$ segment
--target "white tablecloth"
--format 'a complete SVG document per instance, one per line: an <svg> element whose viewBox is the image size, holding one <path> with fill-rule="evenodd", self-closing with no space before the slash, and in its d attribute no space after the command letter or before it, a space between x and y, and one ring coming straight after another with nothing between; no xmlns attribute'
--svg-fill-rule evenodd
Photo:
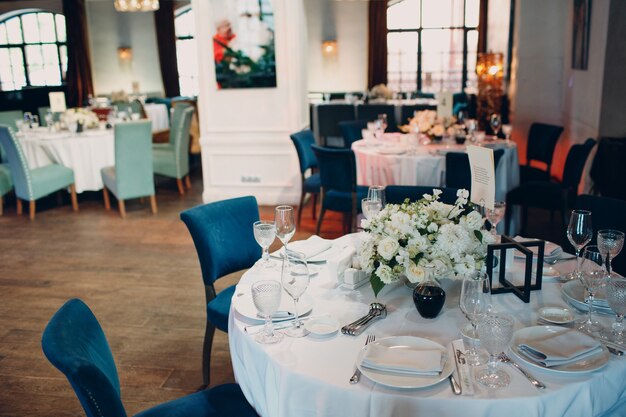
<svg viewBox="0 0 626 417"><path fill-rule="evenodd" d="M169 129L169 120L167 106L161 103L148 103L144 105L144 109L148 118L152 121L152 131L155 132Z"/></svg>
<svg viewBox="0 0 626 417"><path fill-rule="evenodd" d="M19 137L23 149L30 168L36 168L55 163L71 168L74 172L76 190L78 194L84 191L97 191L103 188L101 173L101 168L115 165L115 146L113 130L90 130L77 134L66 131L60 132L50 132L42 129Z"/></svg>
<svg viewBox="0 0 626 417"><path fill-rule="evenodd" d="M372 325L357 338L339 333L331 337L318 339L310 337L295 339L287 337L277 345L261 345L242 330L247 320L233 309L229 321L229 343L235 376L246 397L261 416L286 417L299 416L353 416L366 417L407 416L556 417L623 416L626 408L626 360L612 355L606 367L589 375L579 376L561 376L529 369L539 379L548 386L543 392L535 388L514 368L505 366L512 382L509 387L491 392L477 386L475 396L453 396L447 380L429 388L405 390L389 388L373 382L363 375L359 384L350 385L348 381L354 370L355 358L363 345L367 334L375 334L378 339L389 336L408 335L431 339L445 346L460 337L459 329L468 322L459 309L460 283L443 279L442 284L447 292L445 307L437 318L430 320L420 317L413 304L410 290L402 285L395 285L382 291L377 300L386 304L389 312L387 318ZM323 267L321 272L313 278L307 291L314 299L313 315L330 314L343 324L349 323L367 312L369 303L375 300L369 285L353 291L338 288ZM538 307L547 306L566 306L560 295L560 284L544 277L543 291L532 292L530 304L526 304L511 294L494 295L496 308L513 315L516 329L536 324ZM243 276L240 284L248 284L262 278L279 279L278 271L262 276L258 269L252 269ZM556 264L563 271L573 268L572 261Z"/></svg>

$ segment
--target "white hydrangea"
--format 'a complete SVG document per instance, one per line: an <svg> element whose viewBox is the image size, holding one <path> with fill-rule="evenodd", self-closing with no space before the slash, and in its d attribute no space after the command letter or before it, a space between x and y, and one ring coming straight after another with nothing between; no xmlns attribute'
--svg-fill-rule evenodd
<svg viewBox="0 0 626 417"><path fill-rule="evenodd" d="M388 261L392 259L396 254L400 245L399 244L398 240L394 239L390 237L386 237L378 243L377 250L381 257Z"/></svg>
<svg viewBox="0 0 626 417"><path fill-rule="evenodd" d="M388 265L382 264L376 269L376 274L384 284L389 284L393 282L397 279L394 275L392 270Z"/></svg>

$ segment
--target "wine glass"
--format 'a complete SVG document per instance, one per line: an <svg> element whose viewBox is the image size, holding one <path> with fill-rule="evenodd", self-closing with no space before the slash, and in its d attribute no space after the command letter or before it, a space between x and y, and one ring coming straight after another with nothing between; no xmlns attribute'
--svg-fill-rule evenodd
<svg viewBox="0 0 626 417"><path fill-rule="evenodd" d="M308 286L309 282L309 271L305 255L298 252L291 252L283 258L283 264L281 276L281 280L283 288L294 300L294 319L293 326L283 331L287 336L294 337L301 337L305 336L309 333L304 327L302 321L299 320L298 309L298 301Z"/></svg>
<svg viewBox="0 0 626 417"><path fill-rule="evenodd" d="M502 120L500 115L501 114L495 113L491 115L490 120L490 125L493 133L495 137L497 137L499 133L502 126Z"/></svg>
<svg viewBox="0 0 626 417"><path fill-rule="evenodd" d="M512 125L508 124L503 124L502 127L502 132L504 133L505 137L507 143L509 143L512 132Z"/></svg>
<svg viewBox="0 0 626 417"><path fill-rule="evenodd" d="M460 110L457 114L457 123L462 124L468 119L468 112L465 110Z"/></svg>
<svg viewBox="0 0 626 417"><path fill-rule="evenodd" d="M45 121L49 131L50 131L53 129L54 125L54 118L53 114L49 109L45 116Z"/></svg>
<svg viewBox="0 0 626 417"><path fill-rule="evenodd" d="M474 142L475 140L474 134L478 128L478 124L476 119L465 119L464 124L468 132L469 137L471 142Z"/></svg>
<svg viewBox="0 0 626 417"><path fill-rule="evenodd" d="M363 198L361 208L362 206L362 212L366 219L371 219L382 210L382 202L379 200L373 200L369 198Z"/></svg>
<svg viewBox="0 0 626 417"><path fill-rule="evenodd" d="M486 209L487 218L491 224L491 232L494 236L498 235L496 230L497 224L501 221L505 214L506 208L506 201L495 201L493 209Z"/></svg>
<svg viewBox="0 0 626 417"><path fill-rule="evenodd" d="M271 280L262 280L254 283L251 288L253 302L260 315L264 317L265 321L264 330L255 337L256 341L263 344L271 344L279 342L283 339L283 334L273 332L273 324L271 318L271 314L277 310L280 304L282 288L279 282Z"/></svg>
<svg viewBox="0 0 626 417"><path fill-rule="evenodd" d="M493 389L503 388L509 385L510 381L509 375L504 371L498 367L499 362L498 355L507 349L511 341L513 334L513 319L507 315L497 313L485 316L477 326L478 333L480 338L481 346L487 350L489 354L489 362L487 367L477 371L475 375L478 382L487 387Z"/></svg>
<svg viewBox="0 0 626 417"><path fill-rule="evenodd" d="M292 206L286 205L281 205L276 207L275 212L275 221L276 235L281 241L285 250L285 255L287 252L287 244L294 234L296 227L294 217L294 210Z"/></svg>
<svg viewBox="0 0 626 417"><path fill-rule="evenodd" d="M626 344L626 338L624 332L624 328L623 319L626 314L626 278L612 274L607 281L607 300L609 305L616 315L615 321L610 329L605 329L600 333L603 338L621 345Z"/></svg>
<svg viewBox="0 0 626 417"><path fill-rule="evenodd" d="M382 113L384 114L378 114L377 119L377 120L379 123L380 127L382 130L384 132L388 126L387 115L387 114Z"/></svg>
<svg viewBox="0 0 626 417"><path fill-rule="evenodd" d="M254 236L257 243L261 246L263 253L261 260L259 263L261 267L266 268L272 267L272 263L269 254L269 247L275 239L276 235L276 230L275 223L271 221L265 221L262 220L254 222L253 226Z"/></svg>
<svg viewBox="0 0 626 417"><path fill-rule="evenodd" d="M603 261L601 253L596 245L589 245L583 252L581 269L579 277L588 294L586 302L588 306L588 314L586 318L581 320L577 323L579 330L587 332L593 332L601 330L600 324L592 319L593 305L596 291L603 283L606 275L603 266Z"/></svg>
<svg viewBox="0 0 626 417"><path fill-rule="evenodd" d="M386 203L385 188L384 186L370 186L368 190L368 193L367 198L371 200L372 201L380 201L381 203L381 208L385 206Z"/></svg>
<svg viewBox="0 0 626 417"><path fill-rule="evenodd" d="M575 270L571 273L568 274L564 277L569 280L576 279L580 274L580 264L581 260L580 256L582 248L590 242L593 232L591 221L591 212L583 210L574 210L571 214L569 223L567 229L567 235L568 239L576 251L577 262Z"/></svg>
<svg viewBox="0 0 626 417"><path fill-rule="evenodd" d="M477 326L483 316L484 316L491 310L491 298L489 277L486 273L478 271L474 271L466 274L463 280L460 298L460 308L470 322L472 327L465 335L470 340L478 340ZM481 357L474 344L471 343L465 354L466 362L470 365L477 366L484 363L485 358Z"/></svg>
<svg viewBox="0 0 626 417"><path fill-rule="evenodd" d="M624 245L624 233L620 231L608 229L604 229L597 232L597 245L603 257L608 275L611 275L612 271L612 261L615 256L619 255Z"/></svg>
<svg viewBox="0 0 626 417"><path fill-rule="evenodd" d="M36 129L38 128L40 123L39 118L37 115L33 115L31 118L31 128Z"/></svg>

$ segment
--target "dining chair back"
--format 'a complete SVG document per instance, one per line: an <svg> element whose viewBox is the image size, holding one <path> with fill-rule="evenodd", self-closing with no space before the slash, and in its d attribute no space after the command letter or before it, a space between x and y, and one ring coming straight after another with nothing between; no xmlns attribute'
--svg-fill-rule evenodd
<svg viewBox="0 0 626 417"><path fill-rule="evenodd" d="M385 194L386 202L390 204L402 204L407 198L412 202L422 199L424 194L433 194L433 189L438 189L442 191L439 200L440 201L446 204L453 204L456 202L458 189L454 188L444 187L418 186L389 185L385 187Z"/></svg>
<svg viewBox="0 0 626 417"><path fill-rule="evenodd" d="M342 134L340 129L338 123L345 120L355 120L355 106L352 104L320 104L315 107L314 111L317 115L317 125L313 128L318 130L313 133L318 137L319 143L325 146L335 138L341 138Z"/></svg>
<svg viewBox="0 0 626 417"><path fill-rule="evenodd" d="M624 175L624 162L626 159L626 137L618 138L608 137L604 137L599 140L597 151L590 171L590 176L593 181L593 192L602 196L626 200L626 175Z"/></svg>
<svg viewBox="0 0 626 417"><path fill-rule="evenodd" d="M65 375L77 396L83 409L88 417L126 417L127 413L121 399L119 376L110 347L102 327L89 307L81 299L70 299L52 317L44 330L41 343L43 351L49 362ZM192 417L257 416L245 399L238 385L234 384L226 384L162 404L137 414L136 417L164 417L181 416Z"/></svg>
<svg viewBox="0 0 626 417"><path fill-rule="evenodd" d="M311 130L306 129L299 132L289 135L296 149L299 162L301 177L301 194L298 209L298 215L297 224L300 224L302 209L305 197L307 193L313 195L313 219L316 219L316 208L317 196L320 191L320 176L317 170L317 160L311 146L315 143L315 139ZM308 170L312 171L308 177L305 176Z"/></svg>
<svg viewBox="0 0 626 417"><path fill-rule="evenodd" d="M588 158L593 148L596 144L596 140L589 138L582 144L576 144L571 147L568 153L565 164L563 173L562 182L563 187L567 189L572 190L575 196Z"/></svg>
<svg viewBox="0 0 626 417"><path fill-rule="evenodd" d="M41 107L38 107L38 113L40 126L47 127L46 116L50 110L50 106L45 106Z"/></svg>
<svg viewBox="0 0 626 417"><path fill-rule="evenodd" d="M11 110L7 111L0 111L0 125L4 125L12 132L16 132L17 127L16 124L16 120L23 120L24 113L20 110ZM0 143L0 162L7 162L5 151Z"/></svg>
<svg viewBox="0 0 626 417"><path fill-rule="evenodd" d="M533 123L530 128L527 145L526 160L526 165L520 168L520 174L521 182L534 181L540 180L543 181L549 181L554 151L557 143L563 130L563 127L549 124L539 123ZM530 165L532 161L540 162L546 165L546 169L541 169Z"/></svg>
<svg viewBox="0 0 626 417"><path fill-rule="evenodd" d="M24 153L20 144L15 138L11 130L6 126L0 125L0 145L4 150L8 162L5 166L9 168L13 184L15 188L16 197L28 201L32 200L33 193L32 184L29 177L29 167Z"/></svg>
<svg viewBox="0 0 626 417"><path fill-rule="evenodd" d="M379 114L387 114L387 132L397 132L398 130L395 112L395 106L391 104L359 104L356 108L356 118L360 120L374 121L377 120Z"/></svg>
<svg viewBox="0 0 626 417"><path fill-rule="evenodd" d="M344 148L351 149L352 143L363 138L362 130L367 128L368 120L361 119L363 120L345 121L339 122L339 127L342 133L344 144Z"/></svg>
<svg viewBox="0 0 626 417"><path fill-rule="evenodd" d="M448 152L446 155L446 169L445 173L446 179L446 186L457 189L465 189L471 192L471 171L468 154L459 152ZM495 173L504 154L504 149L496 149L494 152L494 171Z"/></svg>
<svg viewBox="0 0 626 417"><path fill-rule="evenodd" d="M12 178L8 164L4 164L0 163L0 216L3 215L4 196L13 189L13 185Z"/></svg>
<svg viewBox="0 0 626 417"><path fill-rule="evenodd" d="M224 276L251 267L261 256L262 251L254 238L253 225L259 218L258 205L255 197L247 196L227 200L219 201L195 207L182 212L180 216L190 232L199 258L205 289L207 318L203 354L203 376L205 386L209 383L210 358L213 335L216 327L224 332L228 332L228 316L235 285L231 286L217 293L214 286L215 281Z"/></svg>

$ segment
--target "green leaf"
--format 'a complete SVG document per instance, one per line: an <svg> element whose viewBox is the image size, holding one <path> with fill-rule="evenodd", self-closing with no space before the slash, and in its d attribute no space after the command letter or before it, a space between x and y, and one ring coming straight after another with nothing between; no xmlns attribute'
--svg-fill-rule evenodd
<svg viewBox="0 0 626 417"><path fill-rule="evenodd" d="M482 243L483 236L481 232L478 230L474 230L474 234L479 241L480 242Z"/></svg>
<svg viewBox="0 0 626 417"><path fill-rule="evenodd" d="M385 283L374 273L372 273L370 279L370 283L375 295L376 297L379 293L385 285Z"/></svg>
<svg viewBox="0 0 626 417"><path fill-rule="evenodd" d="M411 261L417 265L419 261L423 258L424 254L421 252L416 255L416 256L411 259Z"/></svg>

